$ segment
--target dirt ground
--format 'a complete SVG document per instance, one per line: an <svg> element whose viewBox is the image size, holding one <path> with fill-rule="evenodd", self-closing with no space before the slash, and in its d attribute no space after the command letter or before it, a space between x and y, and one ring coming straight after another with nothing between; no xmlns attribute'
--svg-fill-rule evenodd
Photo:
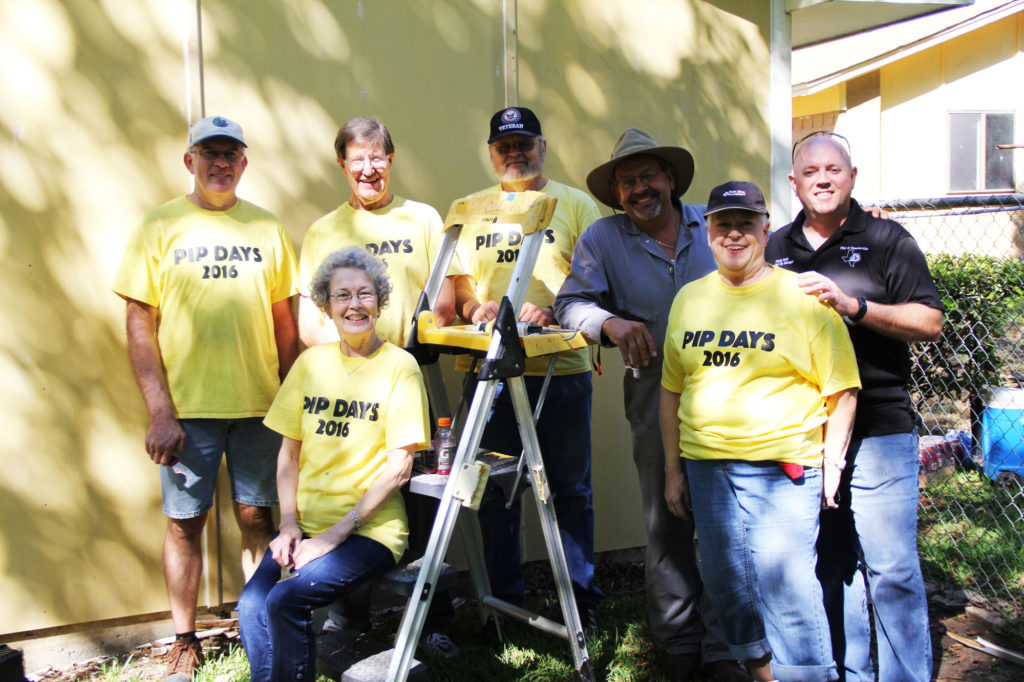
<svg viewBox="0 0 1024 682"><path fill-rule="evenodd" d="M994 657L988 654L966 646L951 638L950 633L972 641L980 638L1019 654L1024 654L1024 638L1011 635L1003 628L994 626L991 620L999 617L978 607L960 607L952 608L938 606L932 602L932 636L934 656L937 666L933 673L933 679L940 681L964 680L994 682L1018 682L1024 679L1024 667Z"/></svg>

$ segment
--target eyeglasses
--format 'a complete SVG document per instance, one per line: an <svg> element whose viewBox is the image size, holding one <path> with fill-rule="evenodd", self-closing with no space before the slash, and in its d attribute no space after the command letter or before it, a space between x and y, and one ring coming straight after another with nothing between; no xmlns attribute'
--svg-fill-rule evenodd
<svg viewBox="0 0 1024 682"><path fill-rule="evenodd" d="M376 302L377 298L377 294L373 291L369 290L362 290L353 295L351 292L343 290L334 292L329 295L329 299L334 302L341 303L348 303L352 300L354 296L358 298L361 303L366 304Z"/></svg>
<svg viewBox="0 0 1024 682"><path fill-rule="evenodd" d="M630 191L639 184L647 186L662 172L660 171L650 171L639 176L633 177L628 177L611 181L614 186L623 191Z"/></svg>
<svg viewBox="0 0 1024 682"><path fill-rule="evenodd" d="M514 152L525 153L533 150L536 145L536 138L531 138L525 141L496 143L490 146L500 155L505 156Z"/></svg>
<svg viewBox="0 0 1024 682"><path fill-rule="evenodd" d="M389 162L389 157L374 156L370 157L363 157L351 159L346 159L345 163L347 167L356 172L360 172L368 165L377 170L381 170L387 166Z"/></svg>
<svg viewBox="0 0 1024 682"><path fill-rule="evenodd" d="M217 150L205 148L196 148L191 150L194 153L199 155L204 161L211 162L216 162L222 155L228 163L233 164L237 163L244 157L244 153L236 150Z"/></svg>
<svg viewBox="0 0 1024 682"><path fill-rule="evenodd" d="M852 153L849 140L844 136L835 132L826 130L818 130L807 134L794 143L792 150L792 160L795 160L796 155L800 149L804 146L811 140L817 137L828 137L834 139L846 150L847 154L852 158Z"/></svg>

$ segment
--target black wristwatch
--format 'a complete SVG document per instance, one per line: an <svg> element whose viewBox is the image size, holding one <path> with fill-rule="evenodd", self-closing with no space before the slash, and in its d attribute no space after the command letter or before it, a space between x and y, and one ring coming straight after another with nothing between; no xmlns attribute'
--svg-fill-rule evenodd
<svg viewBox="0 0 1024 682"><path fill-rule="evenodd" d="M858 322L866 315L867 309L867 300L862 296L858 296L857 301L859 306L857 312L853 315L849 317L850 321L854 322Z"/></svg>

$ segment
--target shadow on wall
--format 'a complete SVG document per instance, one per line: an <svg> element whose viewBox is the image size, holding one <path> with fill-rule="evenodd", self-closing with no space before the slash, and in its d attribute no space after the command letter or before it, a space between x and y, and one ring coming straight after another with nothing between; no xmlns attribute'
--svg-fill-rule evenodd
<svg viewBox="0 0 1024 682"><path fill-rule="evenodd" d="M9 633L167 609L159 561L163 529L156 472L141 447L147 421L124 352L123 304L109 289L127 236L142 212L189 190L190 179L182 165L187 114L181 40L188 3L61 3L56 0L9 0L0 7L0 129L0 311L6 332L0 341L0 379L7 446L0 455L0 516L6 525L0 541L0 631ZM333 139L340 124L356 115L379 115L391 128L398 148L393 183L396 192L446 210L451 200L492 183L484 142L490 115L504 104L501 1L493 0L256 3L202 2L206 109L241 121L250 142L250 163L239 194L281 215L298 247L307 225L346 199L349 190L334 160ZM657 0L614 2L519 0L519 102L540 112L549 141L548 176L582 188L587 171L607 159L616 138L627 125L648 129L659 142L690 147L697 159L697 177L685 200L703 204L708 188L732 176L766 182L770 145L766 119L768 52L764 33L732 9L752 3ZM237 572L234 547L229 547L225 570ZM764 16L747 17L766 27Z"/></svg>

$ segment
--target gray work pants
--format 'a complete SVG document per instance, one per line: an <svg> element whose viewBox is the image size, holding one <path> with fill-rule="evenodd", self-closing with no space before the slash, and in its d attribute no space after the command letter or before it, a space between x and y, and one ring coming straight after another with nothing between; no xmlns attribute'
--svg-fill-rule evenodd
<svg viewBox="0 0 1024 682"><path fill-rule="evenodd" d="M679 654L700 652L704 661L733 660L701 583L694 543L694 523L672 516L664 500L664 454L658 418L660 391L660 374L648 368L640 379L635 379L627 369L624 379L625 413L631 427L634 462L638 473L648 542L645 561L645 583L650 631L654 639L670 654Z"/></svg>

